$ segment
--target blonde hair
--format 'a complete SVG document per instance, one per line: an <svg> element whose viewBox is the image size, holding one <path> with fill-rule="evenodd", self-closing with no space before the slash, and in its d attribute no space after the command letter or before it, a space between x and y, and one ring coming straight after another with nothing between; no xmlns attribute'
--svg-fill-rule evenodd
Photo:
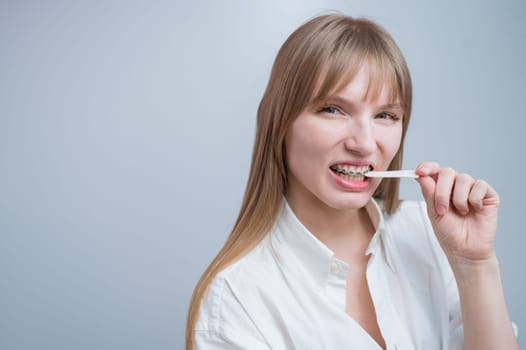
<svg viewBox="0 0 526 350"><path fill-rule="evenodd" d="M364 63L368 63L371 76L367 94L371 93L373 98L379 95L385 83L390 88L391 98L401 104L404 112L402 141L399 149L388 169L398 169L402 166L403 144L411 112L412 86L410 76L404 57L390 35L382 27L367 19L350 17L338 14L317 16L301 26L289 36L279 51L273 66L270 79L258 109L256 134L249 177L240 211L232 231L225 244L203 274L193 293L187 318L186 350L194 350L193 332L197 318L201 301L210 283L219 272L243 256L258 244L271 228L277 218L282 198L287 188L287 168L285 160L284 141L287 130L296 117L309 105L324 99L331 94L338 91L352 80ZM398 194L399 179L384 179L373 196L382 200L386 211L390 213L395 212L399 204Z"/></svg>

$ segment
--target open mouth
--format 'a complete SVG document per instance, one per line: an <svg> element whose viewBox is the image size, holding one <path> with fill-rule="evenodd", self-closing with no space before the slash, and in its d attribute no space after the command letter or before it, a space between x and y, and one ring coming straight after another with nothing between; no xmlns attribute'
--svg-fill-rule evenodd
<svg viewBox="0 0 526 350"><path fill-rule="evenodd" d="M364 181L365 177L365 173L372 170L374 168L370 165L356 166L350 165L337 164L330 166L330 169L339 176L347 180L356 181Z"/></svg>

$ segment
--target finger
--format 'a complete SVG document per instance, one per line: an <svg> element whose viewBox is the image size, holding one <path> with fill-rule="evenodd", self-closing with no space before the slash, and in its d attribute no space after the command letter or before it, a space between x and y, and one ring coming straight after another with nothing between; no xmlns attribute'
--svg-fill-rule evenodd
<svg viewBox="0 0 526 350"><path fill-rule="evenodd" d="M470 209L469 204L470 204L469 199L472 187L475 181L470 175L466 174L458 174L455 179L452 197L452 202L456 210L462 215L468 214Z"/></svg>
<svg viewBox="0 0 526 350"><path fill-rule="evenodd" d="M485 206L493 206L498 207L500 203L499 195L492 187L483 180L477 180L473 185L468 199L471 206L476 210L481 210Z"/></svg>
<svg viewBox="0 0 526 350"><path fill-rule="evenodd" d="M426 162L422 162L416 169L415 171L417 175L422 176L432 176L438 174L438 173L441 169L439 163L435 162L427 161Z"/></svg>
<svg viewBox="0 0 526 350"><path fill-rule="evenodd" d="M420 176L417 180L420 184L422 191L423 196L426 203L428 212L431 217L437 216L435 205L435 201L434 196L435 192L436 184L435 180L430 176Z"/></svg>
<svg viewBox="0 0 526 350"><path fill-rule="evenodd" d="M436 187L435 192L435 206L436 210L439 215L443 215L447 212L449 208L449 204L451 199L453 187L456 175L456 172L451 168L442 168L439 172L437 179Z"/></svg>

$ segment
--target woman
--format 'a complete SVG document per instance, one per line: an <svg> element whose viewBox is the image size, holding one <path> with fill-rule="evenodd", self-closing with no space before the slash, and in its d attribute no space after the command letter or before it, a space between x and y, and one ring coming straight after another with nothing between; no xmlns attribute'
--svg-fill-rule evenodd
<svg viewBox="0 0 526 350"><path fill-rule="evenodd" d="M315 18L298 28L286 41L277 55L268 85L258 110L257 131L249 179L240 213L231 235L195 288L188 316L186 349L515 349L517 345L505 304L494 247L499 200L496 192L486 183L432 162L422 163L416 170L425 202L399 202L398 197L399 179L376 179L363 176L370 170L401 169L403 144L410 117L412 93L410 76L403 56L391 37L379 26L366 19L355 19L341 15L326 15Z"/></svg>

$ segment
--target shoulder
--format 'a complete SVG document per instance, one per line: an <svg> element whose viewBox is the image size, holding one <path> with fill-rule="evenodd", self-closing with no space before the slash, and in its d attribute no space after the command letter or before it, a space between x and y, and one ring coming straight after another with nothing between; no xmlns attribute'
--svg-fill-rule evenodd
<svg viewBox="0 0 526 350"><path fill-rule="evenodd" d="M399 208L392 214L386 214L384 211L384 217L385 221L390 223L394 222L401 223L403 222L415 224L422 225L427 217L426 206L424 201L409 200L405 200L400 202Z"/></svg>
<svg viewBox="0 0 526 350"><path fill-rule="evenodd" d="M416 201L402 201L398 209L395 213L389 215L389 214L384 213L384 221L386 226L391 233L396 236L403 235L399 238L418 239L416 240L427 239L432 239L434 236L430 222L427 213L426 205L424 201Z"/></svg>
<svg viewBox="0 0 526 350"><path fill-rule="evenodd" d="M401 256L417 258L423 262L427 262L434 265L443 265L444 260L442 256L443 253L437 240L427 213L426 205L424 201L403 201L396 212L390 215L385 215L384 218L386 229L390 237L400 252Z"/></svg>
<svg viewBox="0 0 526 350"><path fill-rule="evenodd" d="M269 238L266 238L247 254L217 274L211 282L200 304L199 312L194 332L196 343L203 345L195 348L218 349L267 349L266 342L261 329L261 324L257 318L261 310L262 301L258 298L265 293L269 293L273 286L272 276L280 275L274 272L277 267L270 248Z"/></svg>
<svg viewBox="0 0 526 350"><path fill-rule="evenodd" d="M204 297L201 302L198 320L196 326L196 331L211 331L219 334L224 333L225 328L238 330L243 329L247 332L251 332L256 333L255 328L251 319L250 315L247 311L247 305L246 296L251 294L255 289L264 284L266 279L265 275L269 275L269 262L272 258L268 248L268 240L265 239L247 254L217 274L208 287Z"/></svg>
<svg viewBox="0 0 526 350"><path fill-rule="evenodd" d="M258 327L249 313L248 313L244 304L238 297L235 283L232 282L235 278L237 271L242 271L246 264L243 259L241 259L214 277L201 301L196 324L193 330L195 343L195 349L243 349L247 348L256 349L267 349L265 342Z"/></svg>
<svg viewBox="0 0 526 350"><path fill-rule="evenodd" d="M388 214L384 213L384 222L389 233L397 238L421 241L422 239L426 240L434 237L431 224L427 215L426 205L424 201L409 201L402 201L397 211L392 214Z"/></svg>
<svg viewBox="0 0 526 350"><path fill-rule="evenodd" d="M435 235L427 213L426 203L423 201L403 201L400 205L399 209L393 214L384 216L385 223L388 233L395 245L400 258L408 264L414 264L429 267L429 270L435 270L441 275L444 281L450 281L452 277L452 273L444 253Z"/></svg>

